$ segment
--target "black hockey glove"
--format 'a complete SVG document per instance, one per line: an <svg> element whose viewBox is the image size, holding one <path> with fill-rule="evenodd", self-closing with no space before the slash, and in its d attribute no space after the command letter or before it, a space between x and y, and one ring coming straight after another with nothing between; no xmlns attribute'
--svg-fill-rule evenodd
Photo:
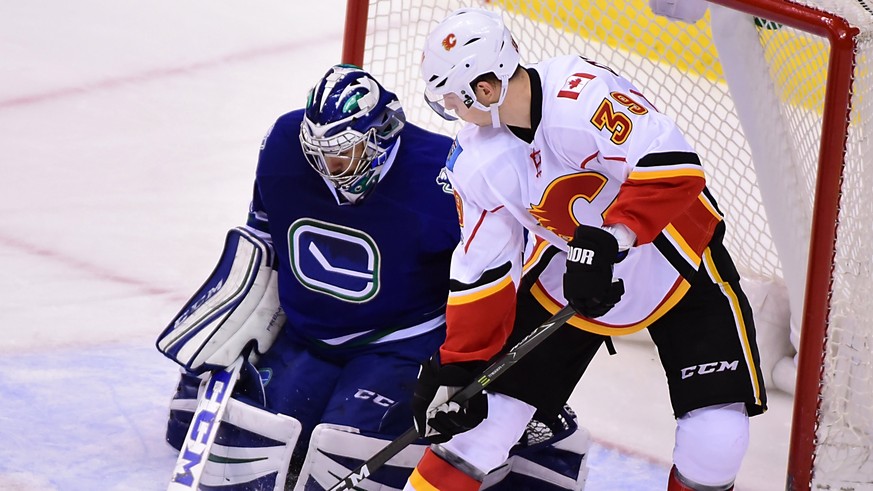
<svg viewBox="0 0 873 491"><path fill-rule="evenodd" d="M486 367L486 363L478 361L441 365L436 355L422 364L412 402L415 426L420 435L432 443L442 443L450 440L452 436L472 429L487 417L487 397L483 391L472 398L459 404L449 401L453 395L471 382Z"/></svg>
<svg viewBox="0 0 873 491"><path fill-rule="evenodd" d="M580 224L575 231L573 239L568 243L569 247L563 283L564 296L577 313L588 318L595 318L604 315L618 303L624 293L623 281L619 279L613 282L613 265L623 259L627 253L619 254L617 240L612 234L600 228Z"/></svg>

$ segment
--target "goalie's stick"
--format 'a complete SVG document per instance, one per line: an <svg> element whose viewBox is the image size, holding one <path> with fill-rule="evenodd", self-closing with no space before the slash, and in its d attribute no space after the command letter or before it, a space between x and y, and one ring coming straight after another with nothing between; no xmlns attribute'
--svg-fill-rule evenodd
<svg viewBox="0 0 873 491"><path fill-rule="evenodd" d="M230 366L212 371L204 392L198 403L179 454L171 480L167 489L171 491L197 490L213 443L216 437L220 423L248 353L245 351Z"/></svg>
<svg viewBox="0 0 873 491"><path fill-rule="evenodd" d="M472 382L459 391L449 401L461 404L475 396L571 318L575 313L572 307L567 305L546 321L535 329L485 370ZM340 491L355 490L358 485L397 454L418 439L418 432L413 426L394 440L368 460L359 466L331 488L329 491Z"/></svg>

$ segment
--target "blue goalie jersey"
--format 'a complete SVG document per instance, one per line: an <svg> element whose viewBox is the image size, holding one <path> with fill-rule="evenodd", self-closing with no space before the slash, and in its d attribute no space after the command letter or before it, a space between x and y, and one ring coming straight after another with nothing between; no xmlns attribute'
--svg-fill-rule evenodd
<svg viewBox="0 0 873 491"><path fill-rule="evenodd" d="M459 240L459 226L454 199L448 182L440 178L452 140L406 123L392 159L386 166L374 191L358 205L339 204L335 188L310 167L301 149L299 134L303 110L288 113L279 118L262 143L248 225L270 234L278 258L280 299L288 320L282 335L327 350L352 349L371 344L408 338L443 326L449 286L449 268L452 252Z"/></svg>

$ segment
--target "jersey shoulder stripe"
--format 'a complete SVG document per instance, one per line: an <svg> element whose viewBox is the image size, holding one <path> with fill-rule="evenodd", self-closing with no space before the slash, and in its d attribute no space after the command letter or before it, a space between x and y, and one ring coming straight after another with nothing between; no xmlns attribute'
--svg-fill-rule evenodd
<svg viewBox="0 0 873 491"><path fill-rule="evenodd" d="M454 279L450 281L450 290L453 292L461 292L477 290L484 286L499 283L501 279L508 277L511 269L511 263L507 262L497 267L489 270L482 273L477 280L471 283L465 283Z"/></svg>
<svg viewBox="0 0 873 491"><path fill-rule="evenodd" d="M639 167L653 167L674 165L678 163L689 164L701 166L699 156L693 152L672 151L670 152L650 153L641 158L636 165Z"/></svg>

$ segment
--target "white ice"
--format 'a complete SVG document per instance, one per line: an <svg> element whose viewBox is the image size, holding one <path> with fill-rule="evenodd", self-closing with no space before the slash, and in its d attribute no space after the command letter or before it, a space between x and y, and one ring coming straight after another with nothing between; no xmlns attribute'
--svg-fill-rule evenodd
<svg viewBox="0 0 873 491"><path fill-rule="evenodd" d="M214 267L226 230L244 222L260 138L276 117L303 104L306 90L331 64L340 61L344 0L233 2L229 0L153 0L148 2L32 0L2 3L0 18L0 272L0 490L165 490L177 454L162 441L167 408L178 368L154 349L154 338ZM591 455L588 491L664 489L671 458L673 424L663 376L651 345L634 341L618 341L619 356L599 356L575 393L572 402L597 443ZM752 421L752 443L737 483L737 491L763 491L783 489L791 410L788 396L771 393L771 411Z"/></svg>

